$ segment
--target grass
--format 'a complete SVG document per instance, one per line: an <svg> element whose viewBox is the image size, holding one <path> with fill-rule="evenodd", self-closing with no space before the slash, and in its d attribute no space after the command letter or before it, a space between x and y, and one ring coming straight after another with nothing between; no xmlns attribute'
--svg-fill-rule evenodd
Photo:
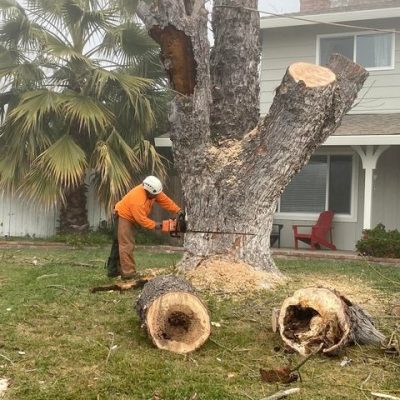
<svg viewBox="0 0 400 400"><path fill-rule="evenodd" d="M295 364L301 360L300 356L283 352L281 339L270 331L270 311L297 288L321 282L336 287L370 311L385 334L390 334L396 327L396 319L388 317L388 311L399 292L400 268L395 266L371 266L361 263L342 263L323 261L278 260L279 266L291 279L286 285L275 290L235 300L201 293L209 307L213 321L219 321L222 326L213 328L212 336L204 346L193 354L182 356L155 349L140 327L133 306L139 291L123 293L112 292L90 293L89 288L108 282L103 268L109 247L76 250L52 249L0 250L0 378L7 377L12 382L3 399L53 400L80 399L190 400L197 392L198 400L241 399L261 399L287 386L260 382L259 368L274 368L290 363ZM302 381L289 386L302 388L300 394L291 396L290 399L371 399L370 392L375 391L400 395L399 379L400 359L387 357L379 347L349 347L339 358L314 357L301 368ZM164 268L168 271L179 259L179 254L136 252L137 263L143 268ZM346 367L339 367L344 355L353 361ZM110 351L112 345L118 346Z"/></svg>

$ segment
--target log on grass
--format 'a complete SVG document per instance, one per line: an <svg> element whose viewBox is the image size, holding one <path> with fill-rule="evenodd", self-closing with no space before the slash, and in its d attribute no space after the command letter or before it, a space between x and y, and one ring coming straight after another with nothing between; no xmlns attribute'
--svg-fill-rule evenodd
<svg viewBox="0 0 400 400"><path fill-rule="evenodd" d="M195 294L195 290L190 283L174 275L167 275L154 278L145 285L136 305L136 309L139 315L141 321L142 327L146 328L148 334L156 347L178 353L187 353L196 350L206 341L210 334L211 328L209 312L206 306L200 298Z"/></svg>
<svg viewBox="0 0 400 400"><path fill-rule="evenodd" d="M292 296L285 299L279 312L279 332L286 345L303 355L311 353L322 344L322 352L329 355L335 355L345 346L355 343L362 344L380 344L385 338L383 334L376 329L370 315L338 292L330 289L318 287L310 287L297 290Z"/></svg>

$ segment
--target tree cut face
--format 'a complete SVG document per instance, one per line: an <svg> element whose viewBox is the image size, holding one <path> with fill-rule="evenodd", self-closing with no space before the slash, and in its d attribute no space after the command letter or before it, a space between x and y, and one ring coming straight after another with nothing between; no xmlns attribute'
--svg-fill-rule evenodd
<svg viewBox="0 0 400 400"><path fill-rule="evenodd" d="M326 354L335 354L346 345L353 343L365 344L370 343L379 343L385 338L374 326L371 317L358 306L332 289L311 287L298 290L284 301L279 312L278 326L280 334L285 344L304 356L316 350L322 345L322 352Z"/></svg>
<svg viewBox="0 0 400 400"><path fill-rule="evenodd" d="M328 68L317 65L301 62L292 64L289 68L289 73L296 82L303 81L307 87L313 88L320 87L328 86L336 80L336 75Z"/></svg>
<svg viewBox="0 0 400 400"><path fill-rule="evenodd" d="M158 348L168 350L177 353L187 353L201 346L207 339L210 333L210 319L206 308L200 300L195 296L189 293L170 293L160 297L152 303L148 310L146 319L149 334Z"/></svg>
<svg viewBox="0 0 400 400"><path fill-rule="evenodd" d="M196 294L192 285L185 280L173 275L160 276L150 281L145 285L136 305L142 324L148 330L146 331L156 347L174 352L183 354L193 351L205 343L211 332L211 326L210 317L206 306Z"/></svg>
<svg viewBox="0 0 400 400"><path fill-rule="evenodd" d="M342 342L346 341L350 333L350 325L349 320L344 311L342 301L335 293L328 289L322 288L307 288L298 290L290 297L285 300L281 308L279 320L280 332L282 337L286 344L293 348L301 354L305 355L315 350L324 342L324 352L329 352L332 348L337 346Z"/></svg>

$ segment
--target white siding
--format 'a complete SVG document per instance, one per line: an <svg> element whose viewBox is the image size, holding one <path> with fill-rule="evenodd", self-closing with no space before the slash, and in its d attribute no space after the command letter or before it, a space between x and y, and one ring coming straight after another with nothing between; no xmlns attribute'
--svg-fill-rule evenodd
<svg viewBox="0 0 400 400"><path fill-rule="evenodd" d="M317 35L350 32L357 32L348 28L319 25L291 27L262 30L261 96L261 114L267 113L272 102L275 88L279 85L287 67L291 64L299 61L316 63ZM383 71L372 71L359 96L359 103L351 112L359 114L364 113L389 113L400 112L400 36L395 34L395 69ZM364 21L354 21L349 23L361 26L400 30L400 18L382 20Z"/></svg>
<svg viewBox="0 0 400 400"><path fill-rule="evenodd" d="M100 222L103 220L107 220L106 212L104 208L100 206L95 189L93 185L88 185L87 197L87 201L88 221L92 230L99 226Z"/></svg>
<svg viewBox="0 0 400 400"><path fill-rule="evenodd" d="M24 201L20 200L16 197L12 197L5 195L0 195L0 238L5 236L22 237L48 237L55 234L58 223L58 210L53 210L45 211L41 208L37 206L30 206ZM96 229L99 225L101 221L107 219L105 211L99 204L97 198L93 185L89 185L87 195L87 201L88 219L91 229Z"/></svg>
<svg viewBox="0 0 400 400"><path fill-rule="evenodd" d="M9 236L23 237L27 236L34 237L47 237L55 234L57 221L57 213L55 210L45 211L37 207L29 206L26 202L19 199L4 195L0 195L0 237Z"/></svg>

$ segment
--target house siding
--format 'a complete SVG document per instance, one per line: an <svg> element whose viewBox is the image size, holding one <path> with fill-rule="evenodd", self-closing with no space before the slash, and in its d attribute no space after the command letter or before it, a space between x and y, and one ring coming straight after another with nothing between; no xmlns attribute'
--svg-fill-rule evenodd
<svg viewBox="0 0 400 400"><path fill-rule="evenodd" d="M383 223L387 229L400 229L400 146L392 146L383 153L378 161L374 174L372 217L372 228L379 223ZM333 241L337 248L343 250L354 250L356 242L361 238L363 229L364 197L364 187L365 173L361 165L361 160L359 160L358 173L358 188L356 196L357 205L356 222L339 222L334 220L333 227ZM274 223L279 223L284 225L281 234L281 247L294 247L293 231L292 226L296 224L303 225L312 225L317 219L307 221L292 219L293 220L274 218ZM306 244L300 243L301 248L310 248ZM344 146L345 150L350 148Z"/></svg>
<svg viewBox="0 0 400 400"><path fill-rule="evenodd" d="M360 31L348 28L320 25L309 25L307 26L290 27L262 30L262 37L261 87L260 103L261 113L266 115L273 100L275 88L279 85L287 67L294 62L303 62L316 63L317 43L317 35L353 32ZM390 113L399 112L400 108L400 37L396 34L395 41L395 68L390 70L370 71L370 75L359 95L359 99L356 106L352 109L351 113L359 114L366 113ZM400 18L395 18L388 19L348 22L351 24L373 28L383 28L400 30Z"/></svg>
<svg viewBox="0 0 400 400"><path fill-rule="evenodd" d="M55 234L57 222L57 210L51 210L45 211L41 208L31 206L27 206L26 201L23 201L15 197L12 198L6 195L0 195L0 237L12 236L19 237L47 237Z"/></svg>

